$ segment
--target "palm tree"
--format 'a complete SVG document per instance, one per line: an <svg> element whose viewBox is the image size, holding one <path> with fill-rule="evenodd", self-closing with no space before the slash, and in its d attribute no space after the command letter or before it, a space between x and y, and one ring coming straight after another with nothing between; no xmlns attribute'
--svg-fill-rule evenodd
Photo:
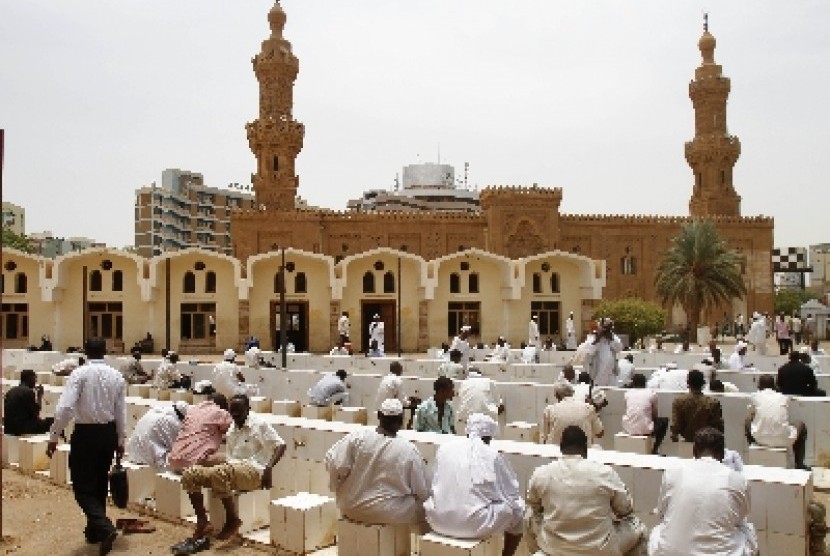
<svg viewBox="0 0 830 556"><path fill-rule="evenodd" d="M692 342L697 340L697 329L702 309L716 306L721 303L731 302L732 298L743 297L747 292L740 272L741 256L735 251L727 249L725 242L718 234L712 222L707 220L696 220L683 225L679 235L672 239L672 247L665 253L657 269L655 281L657 292L661 297L664 304L673 305L678 302L687 314Z"/></svg>

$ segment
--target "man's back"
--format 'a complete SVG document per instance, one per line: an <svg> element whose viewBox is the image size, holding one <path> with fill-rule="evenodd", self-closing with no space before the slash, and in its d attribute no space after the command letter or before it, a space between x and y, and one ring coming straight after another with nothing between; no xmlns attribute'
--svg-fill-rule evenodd
<svg viewBox="0 0 830 556"><path fill-rule="evenodd" d="M232 424L232 419L229 413L221 408L211 401L205 401L193 407L189 410L170 452L169 461L170 467L175 470L181 470L198 462L207 455L214 453L219 448L223 436Z"/></svg>
<svg viewBox="0 0 830 556"><path fill-rule="evenodd" d="M167 457L181 429L182 422L176 414L172 405L153 407L137 422L132 434L128 440L126 448L130 461L151 466L158 469L165 468L167 464Z"/></svg>
<svg viewBox="0 0 830 556"><path fill-rule="evenodd" d="M603 430L602 424L594 408L583 400L579 400L573 397L569 397L553 405L547 406L543 414L544 430L546 435L545 444L559 444L563 431L569 426L574 425L582 429L588 440L589 445L593 443L594 437L601 434Z"/></svg>
<svg viewBox="0 0 830 556"><path fill-rule="evenodd" d="M641 388L634 388L625 392L626 412L622 419L622 428L626 433L634 435L649 435L653 430L654 426L653 419L654 421L653 409L657 401L657 396L655 392L649 389Z"/></svg>
<svg viewBox="0 0 830 556"><path fill-rule="evenodd" d="M346 391L346 384L335 374L326 374L316 384L309 389L308 394L314 404L320 405L324 405L328 404L331 397L335 394Z"/></svg>
<svg viewBox="0 0 830 556"><path fill-rule="evenodd" d="M384 400L389 399L402 399L402 378L394 373L390 373L383 377L379 385L375 401L375 410L379 409Z"/></svg>
<svg viewBox="0 0 830 556"><path fill-rule="evenodd" d="M772 389L766 388L751 394L751 400L754 411L754 416L751 426L752 436L757 443L764 446L781 447L788 447L792 445L796 437L796 431L789 423L788 398Z"/></svg>
<svg viewBox="0 0 830 556"><path fill-rule="evenodd" d="M6 394L4 398L4 408L3 421L4 433L12 435L17 435L26 434L26 425L36 419L38 415L35 393L33 389L25 385L21 384L11 388Z"/></svg>
<svg viewBox="0 0 830 556"><path fill-rule="evenodd" d="M746 478L716 460L709 457L685 461L682 466L665 470L657 511L663 521L655 530L649 543L650 556L705 555L743 556L756 553L747 544L745 520L749 511L749 499Z"/></svg>
<svg viewBox="0 0 830 556"><path fill-rule="evenodd" d="M790 361L779 368L777 382L779 391L783 394L789 395L808 396L814 392L816 383L815 375L812 369L808 366L800 362Z"/></svg>
<svg viewBox="0 0 830 556"><path fill-rule="evenodd" d="M458 391L458 400L455 406L457 418L461 422L466 422L468 416L474 413L481 413L497 418L498 414L498 410L497 406L492 398L492 382L489 378L477 376L471 376L461 382Z"/></svg>
<svg viewBox="0 0 830 556"><path fill-rule="evenodd" d="M699 392L692 392L676 396L672 405L672 419L671 428L672 434L680 434L686 442L693 442L696 431L708 426L723 431L724 425L721 405L719 401L710 396L705 395Z"/></svg>

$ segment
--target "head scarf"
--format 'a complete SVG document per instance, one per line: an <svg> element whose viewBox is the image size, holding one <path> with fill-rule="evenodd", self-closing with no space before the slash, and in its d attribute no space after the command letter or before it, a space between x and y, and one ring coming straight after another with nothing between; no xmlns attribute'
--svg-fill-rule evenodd
<svg viewBox="0 0 830 556"><path fill-rule="evenodd" d="M498 431L498 424L492 417L479 413L473 413L468 417L466 429L468 439L470 470L470 476L473 484L477 485L496 481L495 466L495 460L498 454L496 450L491 448L483 442L482 437L494 437Z"/></svg>

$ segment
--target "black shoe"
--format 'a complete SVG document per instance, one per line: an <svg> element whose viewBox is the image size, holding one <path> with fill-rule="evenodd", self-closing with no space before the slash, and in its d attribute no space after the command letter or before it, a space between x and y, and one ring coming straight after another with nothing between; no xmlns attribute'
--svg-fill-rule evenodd
<svg viewBox="0 0 830 556"><path fill-rule="evenodd" d="M99 552L99 556L104 556L110 553L112 549L115 540L117 536L117 531L113 530L105 536L100 545Z"/></svg>

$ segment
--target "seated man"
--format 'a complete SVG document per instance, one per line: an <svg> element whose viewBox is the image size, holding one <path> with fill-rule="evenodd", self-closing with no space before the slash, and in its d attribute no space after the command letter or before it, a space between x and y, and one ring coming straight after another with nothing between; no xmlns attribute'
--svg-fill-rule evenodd
<svg viewBox="0 0 830 556"><path fill-rule="evenodd" d="M221 444L222 439L232 424L232 418L228 412L228 402L224 395L216 392L208 396L206 401L190 407L170 451L168 458L168 466L175 472L179 472L192 465L205 463L211 461Z"/></svg>
<svg viewBox="0 0 830 556"><path fill-rule="evenodd" d="M245 352L245 363L246 367L254 369L258 369L260 366L260 357L261 351L258 345L251 345Z"/></svg>
<svg viewBox="0 0 830 556"><path fill-rule="evenodd" d="M622 358L618 360L617 387L627 388L631 386L632 377L635 370L633 354L628 353Z"/></svg>
<svg viewBox="0 0 830 556"><path fill-rule="evenodd" d="M242 524L233 503L233 492L261 489L269 490L272 485L272 470L285 452L286 445L271 425L251 411L248 396L241 394L231 398L229 409L233 424L227 434L227 455L225 459L214 455L207 461L187 467L182 474L182 487L187 492L196 514L197 522L193 539L204 537L210 530L202 489L210 488L213 496L220 498L225 511L225 525L216 538L222 540L229 539L237 533Z"/></svg>
<svg viewBox="0 0 830 556"><path fill-rule="evenodd" d="M134 463L148 465L156 469L162 470L168 468L168 457L190 407L186 402L178 401L171 404L157 405L153 407L142 416L136 424L132 434L127 442L126 451L129 461Z"/></svg>
<svg viewBox="0 0 830 556"><path fill-rule="evenodd" d="M182 383L182 376L175 366L179 362L179 357L176 352L170 351L166 355L152 377L153 388L154 387L160 390L165 390L173 388Z"/></svg>
<svg viewBox="0 0 830 556"><path fill-rule="evenodd" d="M347 356L352 355L351 351L346 347L346 343L342 337L338 341L337 345L330 350L329 355L333 356L337 355L342 356Z"/></svg>
<svg viewBox="0 0 830 556"><path fill-rule="evenodd" d="M758 552L758 543L754 528L747 520L749 512L749 491L747 482L743 475L722 464L724 453L724 436L719 430L708 427L700 430L695 435L693 451L695 459L686 461L680 466L667 469L664 473L658 503L658 515L661 521L652 531L648 543L648 555L653 556L677 556L690 554L736 556L755 556Z"/></svg>
<svg viewBox="0 0 830 556"><path fill-rule="evenodd" d="M574 393L573 396L576 400L585 401L593 406L598 414L600 410L608 405L607 398L603 390L595 387L588 372L583 371L579 373L576 384L572 384Z"/></svg>
<svg viewBox="0 0 830 556"><path fill-rule="evenodd" d="M657 454L660 446L665 437L668 427L668 418L658 416L657 396L655 392L645 388L646 383L645 376L639 372L632 376L632 388L625 392L626 412L622 419L622 430L630 435L637 435L654 436L652 454Z"/></svg>
<svg viewBox="0 0 830 556"><path fill-rule="evenodd" d="M496 449L489 446L491 440L498 430L498 424L491 417L480 414L473 414L468 418L467 437L441 445L436 453L430 497L424 504L426 519L433 531L444 536L466 539L484 539L494 535L504 533L504 548L501 556L513 556L522 537L525 505L519 490L519 484L515 473L509 463Z"/></svg>
<svg viewBox="0 0 830 556"><path fill-rule="evenodd" d="M491 353L485 356L485 361L507 362L509 355L509 347L506 342L505 338L500 336L497 341L496 345Z"/></svg>
<svg viewBox="0 0 830 556"><path fill-rule="evenodd" d="M474 413L482 413L498 419L498 415L504 412L504 406L499 399L494 381L481 375L477 370L471 368L466 379L460 382L458 394L458 402L456 406L456 415L460 423L466 423L468 416Z"/></svg>
<svg viewBox="0 0 830 556"><path fill-rule="evenodd" d="M675 443L681 435L686 442L692 442L698 430L707 427L712 427L722 431L724 427L721 404L718 400L713 397L704 395L702 390L705 384L704 375L699 371L693 370L688 373L688 383L689 391L674 398L672 405L671 439Z"/></svg>
<svg viewBox="0 0 830 556"><path fill-rule="evenodd" d="M349 395L345 381L348 375L346 371L341 369L332 374L326 374L313 386L307 392L312 405L323 407L333 404L336 405L344 405L348 403Z"/></svg>
<svg viewBox="0 0 830 556"><path fill-rule="evenodd" d="M235 363L236 354L233 349L226 349L223 354L223 361L214 366L212 383L215 390L228 398L238 394L244 394L248 391L245 382L245 378Z"/></svg>
<svg viewBox="0 0 830 556"><path fill-rule="evenodd" d="M415 430L422 432L433 432L443 434L455 434L455 414L451 401L455 394L453 381L447 377L440 377L434 381L434 395L423 402L418 406L415 416Z"/></svg>
<svg viewBox="0 0 830 556"><path fill-rule="evenodd" d="M780 392L785 395L806 396L826 396L825 392L817 388L817 382L814 371L807 365L800 361L800 354L796 352L790 352L788 362L779 368L777 384Z"/></svg>
<svg viewBox="0 0 830 556"><path fill-rule="evenodd" d="M461 350L450 350L449 355L449 360L442 363L437 371L439 376L444 376L459 380L463 380L466 374L463 365L461 364L462 354Z"/></svg>
<svg viewBox="0 0 830 556"><path fill-rule="evenodd" d="M579 426L565 427L560 440L561 458L534 470L528 482L526 522L527 544L532 554L535 549L546 555L575 554L605 555L638 554L645 539L645 528L634 514L632 498L619 476L610 466L587 460L588 438Z"/></svg>
<svg viewBox="0 0 830 556"><path fill-rule="evenodd" d="M790 422L788 405L789 398L775 390L775 381L772 375L763 375L759 378L758 391L752 394L749 409L750 414L746 421L746 435L748 442L763 446L786 448L792 446L794 453L795 464L797 468L805 469L804 461L807 432L805 425L799 421Z"/></svg>
<svg viewBox="0 0 830 556"><path fill-rule="evenodd" d="M37 376L34 370L25 369L20 372L20 384L13 387L5 394L4 403L3 427L5 434L16 435L43 434L50 431L54 418L41 418L40 414L44 391L43 386L37 384Z"/></svg>
<svg viewBox="0 0 830 556"><path fill-rule="evenodd" d="M403 406L399 400L385 400L378 412L379 425L375 428L362 427L350 433L334 444L325 455L325 465L330 477L330 489L335 493L337 505L342 515L353 521L371 524L418 524L424 522L424 511L423 504L429 494L425 464L417 449L409 441L395 437L403 424Z"/></svg>
<svg viewBox="0 0 830 556"><path fill-rule="evenodd" d="M406 402L402 390L402 381L401 377L403 370L402 364L396 360L390 363L388 374L382 378L377 391L373 408L375 410L379 409L382 402L388 399L399 399L406 407Z"/></svg>
<svg viewBox="0 0 830 556"><path fill-rule="evenodd" d="M135 349L132 353L132 360L125 366L121 370L122 376L128 384L144 384L150 380L152 375L144 370L141 364L141 352Z"/></svg>
<svg viewBox="0 0 830 556"><path fill-rule="evenodd" d="M728 364L729 370L740 371L752 365L745 360L748 344L742 341L738 341L735 346L733 353L730 355Z"/></svg>
<svg viewBox="0 0 830 556"><path fill-rule="evenodd" d="M540 443L554 444L561 438L564 430L570 426L576 426L582 429L587 439L593 444L594 438L601 438L604 433L604 428L595 410L594 406L582 400L576 399L573 395L573 386L564 382L559 382L554 385L554 394L558 403L546 406L543 415L543 428L540 434Z"/></svg>
<svg viewBox="0 0 830 556"><path fill-rule="evenodd" d="M53 373L57 376L69 376L76 368L85 365L85 357L80 357L77 359L70 357L59 362L53 365Z"/></svg>

